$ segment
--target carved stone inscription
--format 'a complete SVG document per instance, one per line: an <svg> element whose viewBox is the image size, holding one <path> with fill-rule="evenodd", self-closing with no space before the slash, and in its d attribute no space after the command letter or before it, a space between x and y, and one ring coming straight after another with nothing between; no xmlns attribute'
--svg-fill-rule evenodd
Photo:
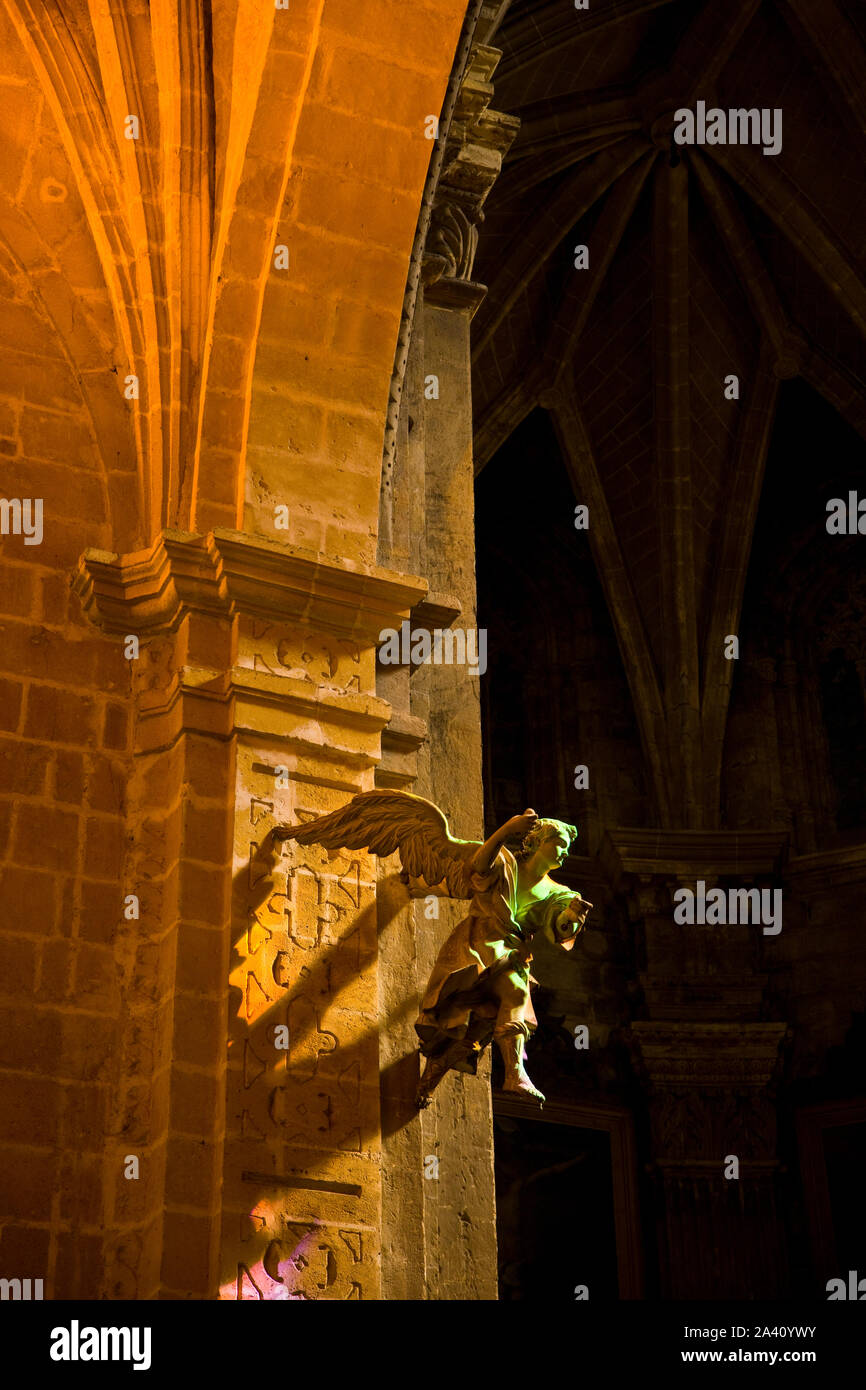
<svg viewBox="0 0 866 1390"><path fill-rule="evenodd" d="M370 651L363 653L357 644L347 639L320 633L307 633L276 623L246 617L241 624L238 664L261 673L304 680L311 685L347 693L361 693L362 689L372 689L374 682Z"/></svg>
<svg viewBox="0 0 866 1390"><path fill-rule="evenodd" d="M378 1220L380 1168L375 901L370 857L281 842L273 849L268 835L274 824L308 819L334 810L352 794L295 778L285 741L253 744L252 739L238 748L228 1084L221 1297L231 1299L376 1298L378 1286Z"/></svg>

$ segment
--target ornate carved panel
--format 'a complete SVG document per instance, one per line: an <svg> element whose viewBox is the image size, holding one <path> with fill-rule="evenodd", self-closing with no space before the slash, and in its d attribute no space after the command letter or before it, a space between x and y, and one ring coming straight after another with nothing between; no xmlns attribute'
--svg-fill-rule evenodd
<svg viewBox="0 0 866 1390"><path fill-rule="evenodd" d="M237 787L227 1122L221 1298L375 1298L378 1276L377 1222L379 1142L375 887L368 856L281 843L274 848L268 837L273 825L325 814L344 802L346 793L287 777L280 744L248 739L239 747ZM287 636L256 634L246 656L272 660ZM293 638L292 652L310 651L314 661L327 662L326 646ZM350 680L351 654L342 666Z"/></svg>

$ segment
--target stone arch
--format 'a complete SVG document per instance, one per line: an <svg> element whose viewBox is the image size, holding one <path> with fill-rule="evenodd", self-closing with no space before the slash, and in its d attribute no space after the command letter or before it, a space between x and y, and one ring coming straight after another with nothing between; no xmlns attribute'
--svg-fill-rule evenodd
<svg viewBox="0 0 866 1390"><path fill-rule="evenodd" d="M116 363L111 366L95 321L70 285L59 258L25 214L4 198L0 198L0 243L35 317L47 328L46 350L53 340L58 360L64 363L69 408L84 407L97 454L105 501L101 524L109 526L103 540L120 549L135 549L141 538L142 515L141 476L136 467L137 454L131 417L123 395L123 378ZM38 392L40 374L33 364L33 388Z"/></svg>
<svg viewBox="0 0 866 1390"><path fill-rule="evenodd" d="M27 0L12 0L9 33L17 81L35 76L40 109L49 113L84 215L83 237L90 237L109 319L111 348L141 380L141 405L133 417L143 510L144 545L164 526L196 530L241 526L245 496L248 522L260 533L273 534L273 498L289 506L293 523L286 538L320 547L340 536L345 557L374 559L383 422L415 226L433 142L425 136L425 119L441 110L465 6L440 0L401 12L399 49L393 44L393 3L377 0L360 7L336 0L294 0L290 11L248 0L153 5L140 17L122 6L95 8L72 23L61 12L43 21ZM319 478L319 519L304 511L311 468ZM274 245L285 245L290 265L275 267ZM129 112L139 121L135 138L125 138Z"/></svg>
<svg viewBox="0 0 866 1390"><path fill-rule="evenodd" d="M401 12L399 53L389 41L387 4L326 8L297 130L285 200L280 209L279 241L289 247L292 274L282 282L279 271L270 270L263 291L246 452L246 523L255 530L272 535L274 504L289 507L289 530L283 537L314 549L332 549L352 561L375 561L384 419L413 238L433 142L425 137L425 117L440 111L462 18L462 7L444 4ZM318 481L311 497L310 475Z"/></svg>

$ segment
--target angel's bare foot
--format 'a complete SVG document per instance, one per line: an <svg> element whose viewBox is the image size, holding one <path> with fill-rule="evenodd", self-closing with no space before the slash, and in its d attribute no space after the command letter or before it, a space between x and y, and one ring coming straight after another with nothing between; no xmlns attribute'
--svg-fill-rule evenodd
<svg viewBox="0 0 866 1390"><path fill-rule="evenodd" d="M542 1107L546 1098L533 1084L524 1070L516 1078L509 1078L504 1084L502 1088L504 1092L518 1093L526 1096L538 1102Z"/></svg>
<svg viewBox="0 0 866 1390"><path fill-rule="evenodd" d="M497 1033L497 1040L505 1067L505 1078L502 1091L525 1095L543 1107L546 1098L532 1083L524 1067L524 1038L522 1034L513 1032Z"/></svg>

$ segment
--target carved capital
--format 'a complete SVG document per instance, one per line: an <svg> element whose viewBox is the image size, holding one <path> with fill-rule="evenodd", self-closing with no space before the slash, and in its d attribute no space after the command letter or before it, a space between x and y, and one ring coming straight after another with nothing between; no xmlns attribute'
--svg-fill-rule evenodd
<svg viewBox="0 0 866 1390"><path fill-rule="evenodd" d="M627 1036L635 1067L649 1091L655 1162L660 1164L705 1161L719 1165L727 1152L752 1161L772 1160L776 1142L773 1085L780 1062L780 1048L789 1032L785 1023L753 1022L708 1023L636 1021Z"/></svg>
<svg viewBox="0 0 866 1390"><path fill-rule="evenodd" d="M675 920L675 895L678 889L709 891L721 882L732 881L739 887L769 880L778 881L787 842L785 832L734 832L714 830L662 831L613 827L606 833L599 856L610 884L624 900L637 930L643 964L640 979L644 1002L654 1020L682 1021L697 1017L725 1026L730 1019L759 1019L767 977L756 972L751 928L745 920L706 926L701 920L687 924Z"/></svg>
<svg viewBox="0 0 866 1390"><path fill-rule="evenodd" d="M632 1023L630 1032L640 1063L640 1070L651 1087L685 1087L703 1092L716 1089L764 1088L769 1085L777 1066L780 1046L789 1029L785 1022L721 1022L665 1021L655 1022L640 1020Z"/></svg>
<svg viewBox="0 0 866 1390"><path fill-rule="evenodd" d="M478 225L483 219L483 205L500 172L503 161L519 129L519 119L488 109L493 92L491 79L502 54L496 49L480 44L473 47L458 93L452 122L446 138L443 164L437 187L423 261L423 273L427 299L434 303L455 304L455 285L443 285L441 281L462 282L463 296L475 308L485 291L470 280L478 241Z"/></svg>

